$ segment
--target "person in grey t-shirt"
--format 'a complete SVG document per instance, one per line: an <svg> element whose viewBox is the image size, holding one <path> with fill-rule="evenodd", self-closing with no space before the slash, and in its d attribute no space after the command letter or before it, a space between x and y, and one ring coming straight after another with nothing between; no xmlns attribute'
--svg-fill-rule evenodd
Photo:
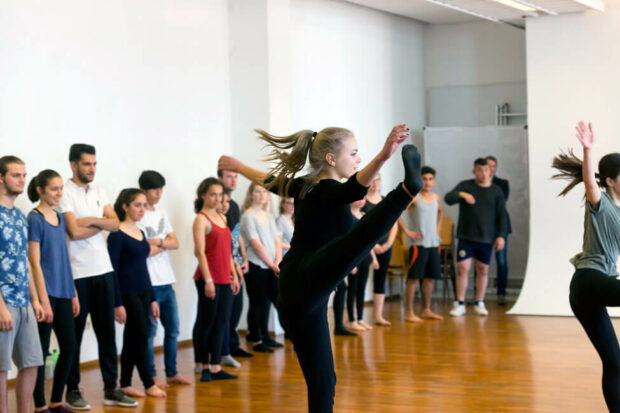
<svg viewBox="0 0 620 413"><path fill-rule="evenodd" d="M268 325L270 306L269 301L275 305L278 292L279 265L282 259L281 234L277 228L274 218L266 212L265 206L268 201L267 190L262 186L252 183L249 187L243 207L244 213L241 219L241 233L246 243L246 250L250 268L245 277L247 292L249 297L248 322L248 334L245 340L253 343L253 351L271 353L270 347L284 347L269 336Z"/></svg>
<svg viewBox="0 0 620 413"><path fill-rule="evenodd" d="M576 269L571 281L569 298L572 310L583 327L602 360L603 368L603 377L602 384L605 401L610 412L620 412L620 348L606 306L620 306L620 282L616 263L620 254L620 153L611 153L606 155L599 161L597 174L592 156L592 149L594 138L591 125L580 122L577 127L577 136L583 147L583 162L570 151L567 155L563 153L553 159L553 167L560 171L552 177L572 180L569 184L559 195L565 195L575 186L583 181L586 191L586 200L584 234L582 251L570 260Z"/></svg>

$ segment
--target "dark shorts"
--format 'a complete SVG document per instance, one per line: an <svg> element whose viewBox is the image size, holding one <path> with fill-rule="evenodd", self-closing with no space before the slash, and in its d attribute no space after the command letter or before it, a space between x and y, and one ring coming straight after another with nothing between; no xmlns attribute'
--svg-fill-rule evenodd
<svg viewBox="0 0 620 413"><path fill-rule="evenodd" d="M493 243L482 243L473 241L463 240L458 240L457 257L457 262L459 262L473 257L476 260L486 265L490 264L493 252Z"/></svg>
<svg viewBox="0 0 620 413"><path fill-rule="evenodd" d="M439 251L438 247L428 247L412 246L410 249L410 257L414 259L411 267L408 272L408 279L421 279L425 278L434 279L441 279L441 271ZM416 255L416 249L417 251L417 258Z"/></svg>

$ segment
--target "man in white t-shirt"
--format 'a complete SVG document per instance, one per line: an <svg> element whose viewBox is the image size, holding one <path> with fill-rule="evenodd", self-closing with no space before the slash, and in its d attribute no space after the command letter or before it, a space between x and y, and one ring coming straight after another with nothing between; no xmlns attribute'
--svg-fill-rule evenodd
<svg viewBox="0 0 620 413"><path fill-rule="evenodd" d="M177 368L177 340L179 333L178 305L173 287L175 277L167 251L179 249L179 242L165 213L155 207L160 201L165 183L165 178L156 171L144 171L139 178L139 186L146 193L147 201L147 207L143 219L136 224L144 231L151 247L151 254L147 261L148 269L154 294L160 310L160 320L164 328L164 359L166 378L166 383L157 378L153 352L153 342L158 326L157 320L151 320L149 331L149 337L148 354L150 362L152 376L157 386L161 388L167 388L169 383L184 384L191 384L191 382L179 374Z"/></svg>
<svg viewBox="0 0 620 413"><path fill-rule="evenodd" d="M111 406L135 407L138 403L124 394L117 386L118 375L114 317L114 289L113 268L109 257L106 243L102 231L118 231L119 221L104 190L92 182L96 171L96 163L95 147L85 144L73 144L70 149L69 160L73 175L71 179L65 181L64 189L59 208L66 221L70 262L80 306L80 313L75 319L77 349L67 384L66 403L74 410L89 410L90 406L79 390L80 378L80 349L87 318L90 315L98 346L99 363L104 383L104 405Z"/></svg>

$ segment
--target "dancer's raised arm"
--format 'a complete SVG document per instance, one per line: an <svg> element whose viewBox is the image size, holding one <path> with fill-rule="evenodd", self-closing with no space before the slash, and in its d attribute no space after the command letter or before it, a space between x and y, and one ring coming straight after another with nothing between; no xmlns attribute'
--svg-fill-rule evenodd
<svg viewBox="0 0 620 413"><path fill-rule="evenodd" d="M259 185L264 186L264 181L268 175L266 172L263 172L248 166L234 157L224 155L219 158L218 164L218 170L225 170L239 173L246 178Z"/></svg>
<svg viewBox="0 0 620 413"><path fill-rule="evenodd" d="M387 138L383 148L381 150L363 169L358 172L357 177L357 181L362 185L368 187L385 162L392 156L400 144L404 142L409 135L409 130L404 123L394 127Z"/></svg>
<svg viewBox="0 0 620 413"><path fill-rule="evenodd" d="M583 146L583 153L582 176L586 191L586 196L588 200L592 205L596 205L600 202L601 196L600 188L595 175L596 166L593 161L591 151L594 139L591 122L586 125L583 121L580 121L576 128L577 132L576 136Z"/></svg>

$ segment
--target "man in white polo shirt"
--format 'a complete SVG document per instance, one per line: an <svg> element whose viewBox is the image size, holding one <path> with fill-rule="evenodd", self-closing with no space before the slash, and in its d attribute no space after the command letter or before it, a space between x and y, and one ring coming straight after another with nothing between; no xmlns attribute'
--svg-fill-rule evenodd
<svg viewBox="0 0 620 413"><path fill-rule="evenodd" d="M85 144L73 144L70 149L69 159L73 175L71 179L66 181L59 208L66 220L70 261L81 310L79 315L75 319L77 350L67 383L66 402L73 410L89 410L90 406L83 397L79 389L80 377L80 348L88 314L90 314L93 328L97 339L99 362L104 384L104 405L130 407L137 406L137 402L124 394L117 386L118 371L117 364L117 350L115 340L114 307L114 289L113 270L102 230L116 232L119 227L119 220L102 188L92 182L96 171L96 162L95 147Z"/></svg>

